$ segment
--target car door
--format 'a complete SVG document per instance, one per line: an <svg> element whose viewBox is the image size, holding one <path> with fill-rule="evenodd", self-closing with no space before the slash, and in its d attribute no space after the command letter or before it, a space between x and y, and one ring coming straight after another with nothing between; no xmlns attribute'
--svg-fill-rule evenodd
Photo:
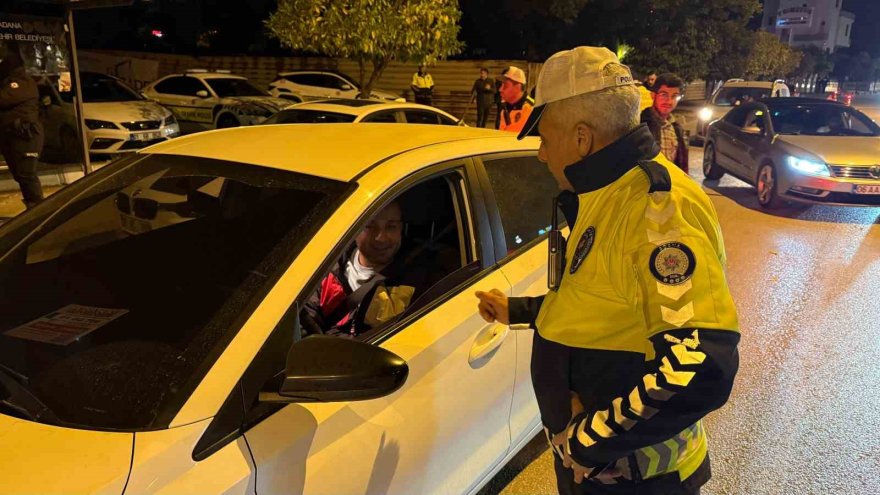
<svg viewBox="0 0 880 495"><path fill-rule="evenodd" d="M199 91L205 91L208 95L212 95L210 89L198 78L186 76L174 76L163 80L156 84L154 88L156 99L173 113L182 126L213 124L213 116L211 99L199 95Z"/></svg>
<svg viewBox="0 0 880 495"><path fill-rule="evenodd" d="M424 200L424 207L404 206L404 216L418 217L444 203L453 208L460 252L460 266L427 290L401 318L364 339L389 350L406 360L410 369L407 382L400 390L384 398L353 403L270 405L256 403L248 412L245 436L257 469L257 493L308 493L427 494L465 493L473 490L504 458L510 446L508 419L513 392L517 341L508 336L506 326L485 323L477 312L474 291L498 288L510 292L504 276L493 268L492 245L477 183L467 162L441 166L441 173L383 194L352 231L357 233L378 208L399 193ZM284 365L284 353L267 351L250 370L275 370ZM439 201L417 187L430 182L445 184L451 201ZM416 221L408 221L407 230L433 236L449 230L428 227ZM256 393L248 383L260 384L262 380L245 376L245 404ZM334 253L323 266L330 266L339 253ZM315 281L323 279L324 270L320 270ZM350 244L351 235L341 245Z"/></svg>
<svg viewBox="0 0 880 495"><path fill-rule="evenodd" d="M771 128L768 108L762 104L755 104L755 108L748 109L744 123L740 131L737 145L734 152L741 172L748 178L756 177L758 168L762 158L770 152L770 138L769 133Z"/></svg>
<svg viewBox="0 0 880 495"><path fill-rule="evenodd" d="M356 98L360 91L351 83L338 75L334 74L326 74L326 78L332 78L332 83L337 90L336 96L343 98Z"/></svg>
<svg viewBox="0 0 880 495"><path fill-rule="evenodd" d="M308 94L318 99L338 97L337 93L338 91L334 85L332 80L325 75L320 73L307 73L300 76L303 85L308 86Z"/></svg>
<svg viewBox="0 0 880 495"><path fill-rule="evenodd" d="M524 153L484 155L480 161L487 185L484 189L488 211L496 234L496 257L503 273L511 285L513 296L541 296L547 292L547 239L552 217L552 201L559 193L559 188L546 166L538 161L535 151ZM517 350L516 379L510 419L512 448L515 449L529 441L540 428L540 419L530 374L531 351L534 329L516 330ZM560 227L564 229L564 220L560 214Z"/></svg>
<svg viewBox="0 0 880 495"><path fill-rule="evenodd" d="M740 144L739 140L743 123L744 124L748 111L748 107L737 107L732 110L722 119L714 124L712 131L712 142L715 148L716 158L717 163L724 168L734 173L742 173L738 158L738 151Z"/></svg>

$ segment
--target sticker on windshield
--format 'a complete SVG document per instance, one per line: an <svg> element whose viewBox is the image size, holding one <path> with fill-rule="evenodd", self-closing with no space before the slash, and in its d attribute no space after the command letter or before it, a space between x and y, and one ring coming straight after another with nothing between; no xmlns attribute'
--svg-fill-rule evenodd
<svg viewBox="0 0 880 495"><path fill-rule="evenodd" d="M34 341L59 345L68 345L76 341L83 336L99 328L128 313L126 309L113 309L76 305L68 305L63 308L6 332L5 335Z"/></svg>

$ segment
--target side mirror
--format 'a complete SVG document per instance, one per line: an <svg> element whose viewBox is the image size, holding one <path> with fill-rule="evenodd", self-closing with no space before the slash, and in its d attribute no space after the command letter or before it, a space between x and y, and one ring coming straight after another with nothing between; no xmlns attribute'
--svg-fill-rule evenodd
<svg viewBox="0 0 880 495"><path fill-rule="evenodd" d="M209 97L209 93L205 90L199 90L198 92L197 90L196 96L200 98L207 98Z"/></svg>
<svg viewBox="0 0 880 495"><path fill-rule="evenodd" d="M331 402L367 400L386 396L398 390L406 381L409 367L403 359L384 349L362 342L342 337L315 335L303 339L293 344L288 354L285 376L277 394L268 392L260 393L260 401L265 402L296 403L301 402Z"/></svg>
<svg viewBox="0 0 880 495"><path fill-rule="evenodd" d="M342 84L341 86L341 90L346 91L348 91L354 89L351 85L347 84Z"/></svg>

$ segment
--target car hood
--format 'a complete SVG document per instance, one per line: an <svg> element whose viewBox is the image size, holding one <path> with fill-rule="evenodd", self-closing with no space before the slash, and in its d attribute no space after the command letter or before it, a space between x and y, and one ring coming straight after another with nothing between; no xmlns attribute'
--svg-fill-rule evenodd
<svg viewBox="0 0 880 495"><path fill-rule="evenodd" d="M232 105L238 104L240 105L245 104L254 105L264 109L271 113L274 113L283 109L290 105L290 101L285 99L267 96L249 96L247 97L228 97L222 99L222 103Z"/></svg>
<svg viewBox="0 0 880 495"><path fill-rule="evenodd" d="M880 162L880 137L857 137L853 136L831 137L797 135L785 135L778 138L779 140L802 149L819 157L828 164L849 165L873 165Z"/></svg>
<svg viewBox="0 0 880 495"><path fill-rule="evenodd" d="M155 102L147 101L130 101L126 102L88 103L84 103L84 113L86 118L114 122L114 123L125 122L150 121L161 120L170 115L170 111Z"/></svg>
<svg viewBox="0 0 880 495"><path fill-rule="evenodd" d="M114 433L72 429L40 424L0 414L0 465L3 473L0 477L0 493L43 494L59 494L82 493L105 495L118 495L122 493L129 474L133 448L133 433Z"/></svg>
<svg viewBox="0 0 880 495"><path fill-rule="evenodd" d="M387 91L379 90L374 89L372 92L372 96L382 99L394 101L403 98L399 94L395 94L391 92Z"/></svg>

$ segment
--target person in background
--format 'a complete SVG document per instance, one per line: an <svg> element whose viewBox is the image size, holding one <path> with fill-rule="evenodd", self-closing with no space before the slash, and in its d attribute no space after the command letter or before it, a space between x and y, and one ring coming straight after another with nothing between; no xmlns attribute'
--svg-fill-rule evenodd
<svg viewBox="0 0 880 495"><path fill-rule="evenodd" d="M656 78L653 106L641 112L641 122L648 126L656 142L660 144L662 154L687 174L689 169L689 151L684 130L673 114L679 102L683 96L684 81L675 74L667 73Z"/></svg>
<svg viewBox="0 0 880 495"><path fill-rule="evenodd" d="M18 183L26 206L30 208L43 199L43 192L36 170L39 156L42 150L44 135L39 116L40 105L37 85L27 72L16 46L12 45L6 47L5 53L0 53L0 126L0 150L14 178Z"/></svg>
<svg viewBox="0 0 880 495"><path fill-rule="evenodd" d="M411 88L413 91L416 103L431 106L433 93L434 83L432 76L427 71L426 67L423 64L418 67L418 72L414 74L411 84Z"/></svg>
<svg viewBox="0 0 880 495"><path fill-rule="evenodd" d="M495 77L495 89L494 100L496 108L495 128L496 130L500 129L501 119L502 117L503 103L501 99L501 94L500 92L503 81L503 77Z"/></svg>
<svg viewBox="0 0 880 495"><path fill-rule="evenodd" d="M489 79L489 71L485 68L480 68L480 76L474 83L472 87L472 92L471 101L476 100L477 108L477 121L476 125L481 128L486 127L486 125L496 91L494 81Z"/></svg>
<svg viewBox="0 0 880 495"><path fill-rule="evenodd" d="M648 73L643 82L644 86L650 91L654 91L655 84L658 78L657 74L652 71Z"/></svg>
<svg viewBox="0 0 880 495"><path fill-rule="evenodd" d="M526 79L525 72L518 67L510 66L502 74L502 84L499 92L503 103L499 129L505 131L520 132L531 113L535 101L525 92Z"/></svg>

